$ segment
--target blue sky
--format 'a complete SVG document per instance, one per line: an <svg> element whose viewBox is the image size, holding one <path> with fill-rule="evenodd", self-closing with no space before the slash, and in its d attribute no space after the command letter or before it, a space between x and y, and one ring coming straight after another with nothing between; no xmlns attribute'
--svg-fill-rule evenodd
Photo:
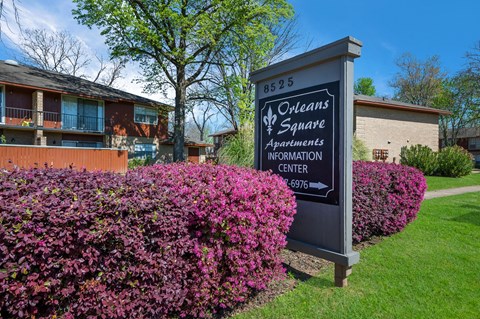
<svg viewBox="0 0 480 319"><path fill-rule="evenodd" d="M355 61L355 77L372 77L379 95L392 95L394 91L387 85L396 72L395 59L405 52L410 52L421 60L433 55L439 55L441 63L449 74L453 74L465 66L465 52L471 49L480 39L480 23L478 17L480 10L480 0L460 0L454 1L436 0L403 0L399 1L381 0L290 0L298 16L299 33L312 40L312 49L350 35L363 42L362 56ZM105 48L97 30L91 30L78 24L71 16L71 9L75 6L68 0L51 0L47 1L29 0L21 0L20 4L22 8L21 17L24 26L60 30L66 29L80 38L96 52L102 52ZM134 68L130 68L121 88L139 94L141 89L130 83L132 79L138 76ZM15 58L15 52L0 43L0 59ZM14 22L10 24L10 29L2 25L2 29L12 41L16 41ZM4 44L13 47L5 39Z"/></svg>
<svg viewBox="0 0 480 319"><path fill-rule="evenodd" d="M438 55L447 73L453 74L465 66L465 52L472 49L474 45L480 41L480 0L461 0L453 1L439 0L435 1L429 0L395 0L343 0L329 1L307 0L291 0L296 11L301 29L313 39L315 47L349 35L363 41L362 56L355 61L355 78L362 77L372 77L380 95L392 95L394 91L387 85L398 70L395 64L395 59L405 52L410 52L415 56L423 60L432 55Z"/></svg>

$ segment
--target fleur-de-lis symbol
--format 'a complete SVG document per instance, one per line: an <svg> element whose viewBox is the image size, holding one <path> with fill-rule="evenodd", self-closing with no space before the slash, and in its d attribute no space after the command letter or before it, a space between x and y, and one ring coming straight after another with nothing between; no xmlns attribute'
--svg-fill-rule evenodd
<svg viewBox="0 0 480 319"><path fill-rule="evenodd" d="M263 117L263 121L267 127L267 131L270 136L272 129L272 125L274 125L276 121L277 117L275 114L274 115L270 106L267 112L267 115Z"/></svg>

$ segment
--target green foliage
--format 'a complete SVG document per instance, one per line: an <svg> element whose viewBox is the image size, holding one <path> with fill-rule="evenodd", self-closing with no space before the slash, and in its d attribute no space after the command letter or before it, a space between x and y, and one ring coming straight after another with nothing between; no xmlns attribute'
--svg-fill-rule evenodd
<svg viewBox="0 0 480 319"><path fill-rule="evenodd" d="M368 161L372 160L371 152L370 151L363 141L354 136L353 141L353 160L357 160Z"/></svg>
<svg viewBox="0 0 480 319"><path fill-rule="evenodd" d="M360 94L370 96L374 96L376 93L376 89L374 85L373 84L373 79L367 77L363 78L358 78L354 85L354 90L355 94Z"/></svg>
<svg viewBox="0 0 480 319"><path fill-rule="evenodd" d="M256 42L257 47L269 47L275 38L268 26L277 24L281 19L293 16L293 7L285 0L266 0L262 1L226 0L222 1L216 0L193 1L175 0L168 1L149 0L135 1L113 0L73 0L77 7L73 11L74 17L81 23L90 27L94 26L98 27L114 57L128 57L139 62L143 70L145 90L149 92L157 92L173 86L175 96L174 152L173 157L174 161L184 160L184 129L186 105L188 101L187 88L205 81L211 65L218 63L217 55L224 50L235 48L234 44L238 37L244 36Z"/></svg>
<svg viewBox="0 0 480 319"><path fill-rule="evenodd" d="M228 138L225 144L221 147L219 151L218 158L220 164L224 164L240 166L247 167L254 167L254 132L253 127L249 126L244 126L234 135Z"/></svg>
<svg viewBox="0 0 480 319"><path fill-rule="evenodd" d="M418 144L409 147L405 146L401 147L400 160L401 164L414 167L422 171L426 175L435 175L437 171L438 166L437 159L437 153L433 151L430 147Z"/></svg>
<svg viewBox="0 0 480 319"><path fill-rule="evenodd" d="M438 170L437 174L441 176L452 177L458 177L465 176L471 173L473 166L473 158L471 154L460 146L453 146L451 147L447 147L441 150L438 155Z"/></svg>
<svg viewBox="0 0 480 319"><path fill-rule="evenodd" d="M0 135L0 144L6 144L6 137L4 135Z"/></svg>
<svg viewBox="0 0 480 319"><path fill-rule="evenodd" d="M133 158L128 160L128 169L132 169L143 166L149 166L154 164L155 162L151 157L147 156L145 159L139 158Z"/></svg>
<svg viewBox="0 0 480 319"><path fill-rule="evenodd" d="M455 76L444 80L441 93L434 99L433 107L448 111L452 114L440 116L440 136L445 142L447 146L455 145L462 130L469 127L474 127L480 125L480 77L468 71L462 71Z"/></svg>
<svg viewBox="0 0 480 319"><path fill-rule="evenodd" d="M245 31L243 27L236 29L232 36L227 38L225 48L215 55L216 62L211 67L209 73L210 80L206 83L196 86L193 96L198 95L197 99L213 103L220 113L229 123L235 129L246 124L253 123L254 115L254 102L255 96L254 91L255 87L248 77L250 73L276 61L295 48L299 41L300 37L296 32L296 21L290 13L280 14L278 24L264 22L264 30L255 30Z"/></svg>
<svg viewBox="0 0 480 319"><path fill-rule="evenodd" d="M465 176L471 173L473 166L473 158L466 150L459 146L447 147L443 149L439 152L435 152L427 146L417 144L408 148L406 146L402 147L400 157L400 163L406 165L418 168L426 175L431 176L435 175L447 177L458 177Z"/></svg>

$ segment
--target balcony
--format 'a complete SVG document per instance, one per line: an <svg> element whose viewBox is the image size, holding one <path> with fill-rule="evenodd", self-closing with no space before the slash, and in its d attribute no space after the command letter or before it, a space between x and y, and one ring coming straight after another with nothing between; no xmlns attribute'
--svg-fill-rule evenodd
<svg viewBox="0 0 480 319"><path fill-rule="evenodd" d="M54 130L99 133L104 133L104 119L100 117L95 117L44 111L35 111L31 109L27 109L7 107L3 109L0 108L0 126L9 127L15 127L25 129L34 128L32 129Z"/></svg>

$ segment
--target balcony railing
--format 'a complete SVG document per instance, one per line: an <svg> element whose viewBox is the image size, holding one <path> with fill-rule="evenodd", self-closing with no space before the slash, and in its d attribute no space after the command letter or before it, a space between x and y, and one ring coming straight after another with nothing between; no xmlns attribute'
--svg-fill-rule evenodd
<svg viewBox="0 0 480 319"><path fill-rule="evenodd" d="M27 109L6 107L5 109L0 108L0 123L4 125L11 126L27 127L66 130L72 130L90 132L104 132L104 119L100 117L85 116L79 115L53 112L43 111L35 111L31 109Z"/></svg>

